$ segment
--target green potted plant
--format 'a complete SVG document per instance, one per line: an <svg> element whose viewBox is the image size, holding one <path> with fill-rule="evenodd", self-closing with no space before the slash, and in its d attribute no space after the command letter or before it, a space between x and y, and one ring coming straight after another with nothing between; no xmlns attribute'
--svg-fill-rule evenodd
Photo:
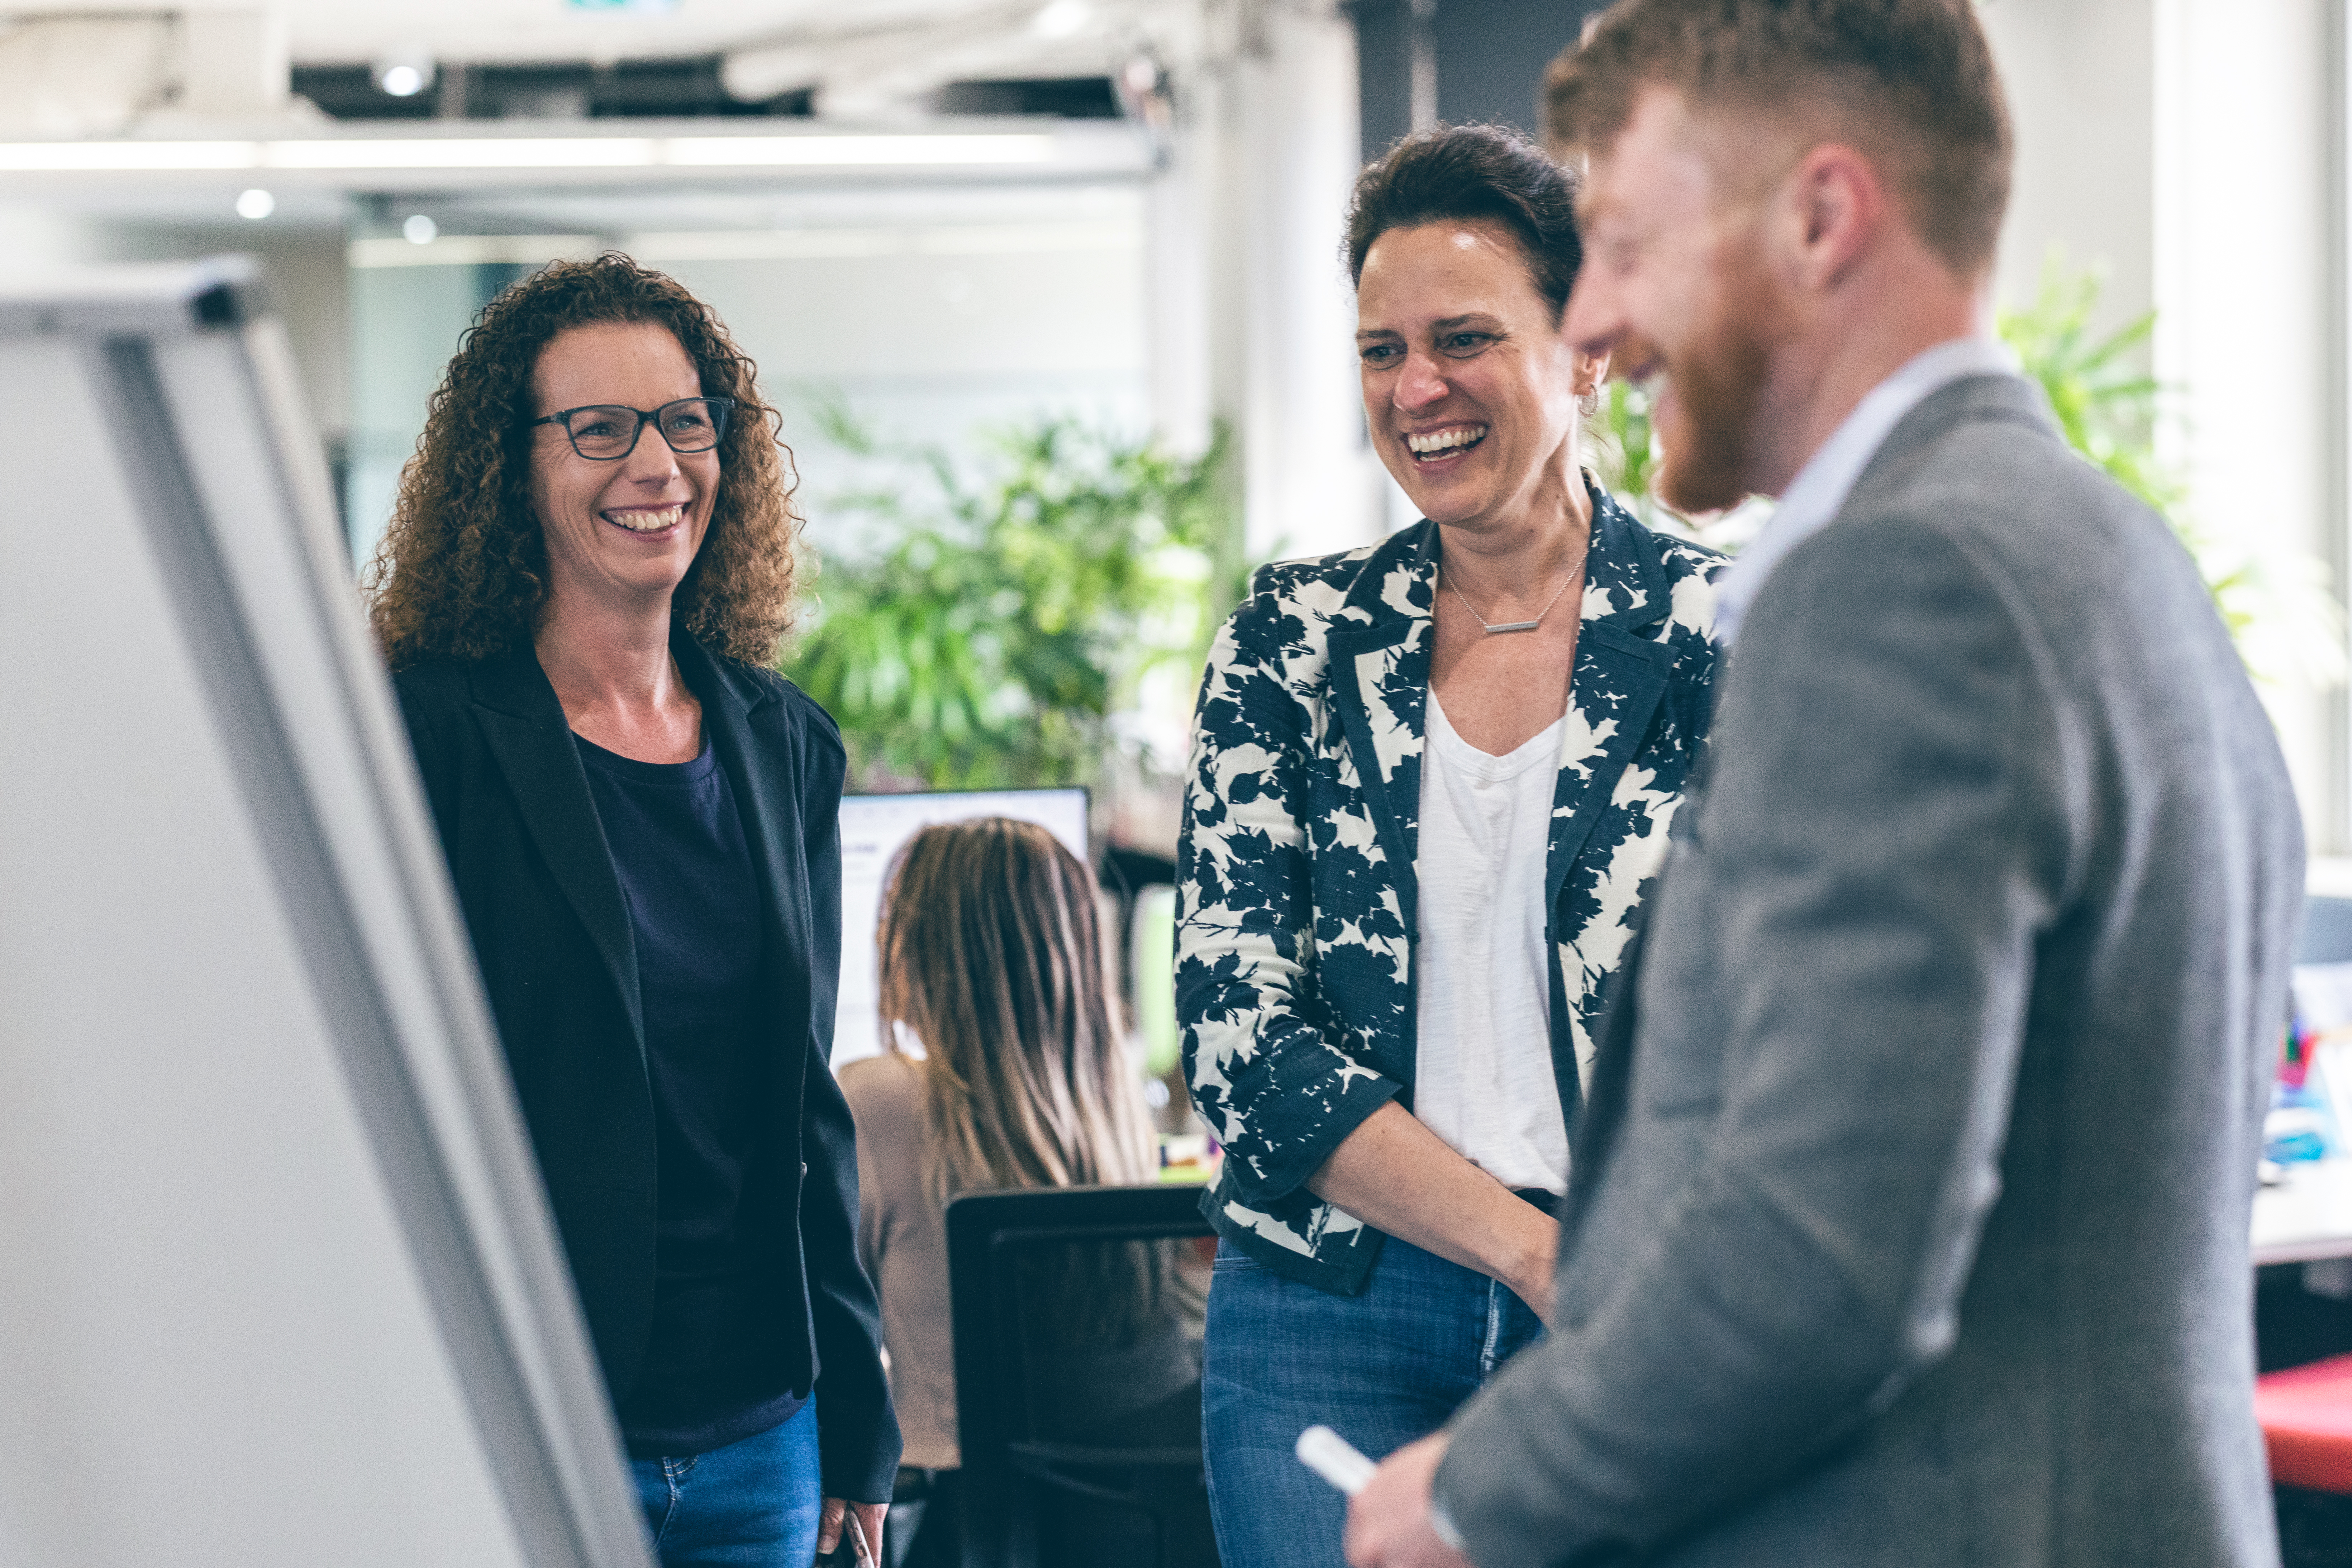
<svg viewBox="0 0 2352 1568"><path fill-rule="evenodd" d="M1100 783L1115 752L1150 751L1147 728L1118 722L1171 672L1185 689L1226 601L1216 590L1230 530L1221 437L1198 458L1066 417L1045 417L982 437L969 453L879 440L836 401L815 409L825 436L886 476L857 489L820 499L809 532L826 555L811 616L779 667L832 712L845 734L855 788L1003 788ZM1171 772L1181 759L1150 755L1143 765Z"/></svg>
<svg viewBox="0 0 2352 1568"><path fill-rule="evenodd" d="M2055 250L2046 261L2036 298L2027 308L1999 310L1995 326L2026 375L2042 388L2058 428L2071 446L2164 518L2189 551L2252 673L2273 681L2293 675L2315 684L2336 684L2345 672L2343 616L2330 589L2326 564L2302 552L2259 549L2203 528L2186 504L2187 487L2158 455L2156 434L2166 390L2139 366L2139 351L2155 330L2153 310L2102 335L2091 321L2105 279L2097 268L2072 268ZM1645 521L1734 553L1769 517L1769 503L1756 500L1715 518L1689 518L1669 508L1653 493L1659 454L1643 388L1616 381L1593 423L1593 467L1604 484Z"/></svg>

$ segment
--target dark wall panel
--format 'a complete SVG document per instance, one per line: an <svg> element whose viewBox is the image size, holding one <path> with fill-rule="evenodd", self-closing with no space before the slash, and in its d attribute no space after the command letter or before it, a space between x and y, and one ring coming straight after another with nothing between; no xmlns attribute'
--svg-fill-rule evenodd
<svg viewBox="0 0 2352 1568"><path fill-rule="evenodd" d="M1475 121L1509 123L1536 133L1540 131L1537 100L1544 71L1556 56L1580 35L1585 16L1604 7L1595 0L1439 0L1433 33L1437 68L1437 116L1454 123Z"/></svg>
<svg viewBox="0 0 2352 1568"><path fill-rule="evenodd" d="M1349 8L1356 24L1362 155L1368 163L1412 128L1412 79L1417 33L1421 47L1427 47L1426 29L1413 17L1412 0L1357 0Z"/></svg>
<svg viewBox="0 0 2352 1568"><path fill-rule="evenodd" d="M1416 57L1434 81L1434 97L1423 110L1450 122L1507 122L1532 132L1538 131L1537 99L1543 73L1551 59L1580 35L1587 17L1605 7L1603 0L1356 0L1349 6L1357 26L1363 154L1368 161L1413 127L1413 79Z"/></svg>

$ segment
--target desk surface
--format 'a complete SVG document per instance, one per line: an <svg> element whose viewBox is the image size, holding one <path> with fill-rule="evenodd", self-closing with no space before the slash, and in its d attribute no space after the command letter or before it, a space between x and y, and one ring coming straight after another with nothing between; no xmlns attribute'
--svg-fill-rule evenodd
<svg viewBox="0 0 2352 1568"><path fill-rule="evenodd" d="M2252 1217L2252 1258L2256 1264L2285 1263L2352 1256L2352 1157L2286 1164L2283 1184L2257 1191Z"/></svg>

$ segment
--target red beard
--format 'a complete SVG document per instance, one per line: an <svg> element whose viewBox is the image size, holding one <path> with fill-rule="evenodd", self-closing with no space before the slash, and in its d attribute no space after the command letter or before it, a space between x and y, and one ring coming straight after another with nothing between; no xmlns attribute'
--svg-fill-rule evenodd
<svg viewBox="0 0 2352 1568"><path fill-rule="evenodd" d="M1682 441L1667 443L1657 481L1658 492L1670 507L1685 513L1715 512L1737 505L1752 492L1752 447L1780 314L1769 281L1753 265L1746 265L1720 291L1717 319L1690 337L1691 347L1676 359L1662 355L1681 415Z"/></svg>

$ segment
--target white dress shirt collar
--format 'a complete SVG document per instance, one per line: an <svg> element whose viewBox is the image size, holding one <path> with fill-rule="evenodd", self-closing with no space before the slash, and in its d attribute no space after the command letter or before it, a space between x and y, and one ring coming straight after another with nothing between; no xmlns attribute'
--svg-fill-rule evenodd
<svg viewBox="0 0 2352 1568"><path fill-rule="evenodd" d="M1946 341L1918 353L1868 392L1808 460L1782 493L1771 517L1717 583L1714 634L1720 646L1730 647L1747 610L1778 563L1812 534L1834 520L1857 480L1895 427L1923 401L1950 383L1971 376L2017 374L2017 362L2009 350L1993 339L1972 335Z"/></svg>

